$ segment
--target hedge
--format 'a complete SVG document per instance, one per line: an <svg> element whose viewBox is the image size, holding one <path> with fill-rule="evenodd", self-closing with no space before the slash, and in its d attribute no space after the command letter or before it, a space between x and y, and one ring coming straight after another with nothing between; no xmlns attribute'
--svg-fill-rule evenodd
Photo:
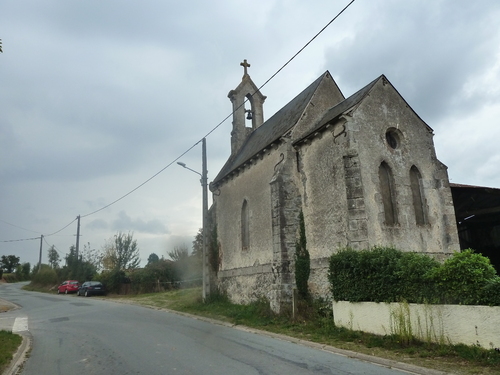
<svg viewBox="0 0 500 375"><path fill-rule="evenodd" d="M500 280L488 258L476 253L469 249L460 253L456 253L442 264L425 254L406 252L397 249L386 247L376 247L369 250L363 250L343 249L330 257L328 278L334 299L356 302L366 301L377 302L396 302L404 300L410 303L444 303L469 304L500 305Z"/></svg>

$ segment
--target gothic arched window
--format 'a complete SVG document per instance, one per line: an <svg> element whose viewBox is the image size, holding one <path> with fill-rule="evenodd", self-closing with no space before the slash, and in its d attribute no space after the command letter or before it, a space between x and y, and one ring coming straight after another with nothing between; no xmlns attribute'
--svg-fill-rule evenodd
<svg viewBox="0 0 500 375"><path fill-rule="evenodd" d="M247 250L249 247L250 236L249 223L249 212L247 200L244 200L243 203L241 211L241 232L242 250Z"/></svg>
<svg viewBox="0 0 500 375"><path fill-rule="evenodd" d="M393 225L398 223L396 203L395 194L394 183L393 179L392 172L389 166L386 162L382 162L379 168L380 194L381 193L384 211L385 225Z"/></svg>
<svg viewBox="0 0 500 375"><path fill-rule="evenodd" d="M427 223L426 216L425 207L423 194L422 187L422 178L420 172L416 166L412 166L410 170L410 182L413 200L413 204L415 215L417 225L423 225Z"/></svg>

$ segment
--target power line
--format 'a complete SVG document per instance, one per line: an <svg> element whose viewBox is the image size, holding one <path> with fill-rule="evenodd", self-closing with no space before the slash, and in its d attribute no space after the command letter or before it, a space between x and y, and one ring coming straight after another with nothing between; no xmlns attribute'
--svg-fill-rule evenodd
<svg viewBox="0 0 500 375"><path fill-rule="evenodd" d="M34 237L32 238L19 239L11 240L4 240L0 241L0 242L4 243L13 242L20 242L25 241L38 240L41 238L39 237Z"/></svg>
<svg viewBox="0 0 500 375"><path fill-rule="evenodd" d="M81 215L81 218L87 217L103 210L107 208L121 200L131 194L150 181L161 173L186 154L202 141L201 138L199 141L194 144L175 159L159 171L138 186L119 198L112 202L94 211L84 215Z"/></svg>
<svg viewBox="0 0 500 375"><path fill-rule="evenodd" d="M267 80L259 87L257 91L259 91L265 86L278 74L293 60L311 43L342 14L355 0L352 0L333 18L314 36L296 53L282 66ZM248 97L245 101L226 117L218 124L205 135L205 139L207 137L219 127L229 118L233 115L235 111L242 107L243 105L249 101ZM252 96L255 95L256 92L250 95Z"/></svg>
<svg viewBox="0 0 500 375"><path fill-rule="evenodd" d="M80 215L81 218L85 218L101 211L111 206L125 198L137 190L156 177L165 170L190 151L201 142L203 138L206 138L217 129L234 114L234 112L246 103L248 100L247 98L239 107L235 109L213 128L201 139L194 144L172 161L152 176L127 193L108 204L96 210L84 215ZM273 79L293 60L335 21L349 6L353 4L355 0L352 0L334 17L300 49L282 66L267 80L256 90L259 91ZM59 230L43 237L48 237L56 234L65 229L75 221L78 219L76 218L64 227ZM2 241L3 242L9 242L39 239L40 237L35 238L18 240ZM254 92L251 96L255 95Z"/></svg>
<svg viewBox="0 0 500 375"><path fill-rule="evenodd" d="M47 245L48 246L50 247L48 248L54 248L54 250L56 250L59 255L63 255L61 251L54 245L50 245L45 238L45 235L43 239L44 241Z"/></svg>
<svg viewBox="0 0 500 375"><path fill-rule="evenodd" d="M65 229L69 226L78 219L76 218L73 220L65 226L57 231L50 234L43 236L46 237L52 236L60 232Z"/></svg>
<svg viewBox="0 0 500 375"><path fill-rule="evenodd" d="M4 220L0 219L0 222L2 222L13 227L27 231L35 233L40 233L29 229L27 229L22 227L8 222Z"/></svg>
<svg viewBox="0 0 500 375"><path fill-rule="evenodd" d="M234 114L234 112L246 103L248 100L247 98L239 107L234 110L213 128L201 139L163 168L151 177L124 195L112 202L94 211L84 215L81 215L81 218L90 216L107 208L128 196L143 186L168 168L202 141L203 138L206 138L217 129ZM266 85L278 74L308 46L313 41L349 7L355 0L351 0L349 4L348 4L332 19L312 38L280 68L262 85L258 88L257 92ZM255 95L254 92L251 96Z"/></svg>

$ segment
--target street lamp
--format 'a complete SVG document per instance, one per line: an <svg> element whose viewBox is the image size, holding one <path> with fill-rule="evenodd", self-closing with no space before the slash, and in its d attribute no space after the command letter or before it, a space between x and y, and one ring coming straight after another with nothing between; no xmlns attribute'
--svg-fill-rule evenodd
<svg viewBox="0 0 500 375"><path fill-rule="evenodd" d="M202 196L203 203L202 204L202 235L203 237L202 246L202 298L204 302L209 292L208 283L209 285L208 276L209 278L208 268L208 259L207 244L208 230L207 226L208 220L208 189L207 176L208 172L207 170L206 147L206 139L202 138L202 174L186 166L186 164L178 161L177 164L201 176L201 182L203 195Z"/></svg>

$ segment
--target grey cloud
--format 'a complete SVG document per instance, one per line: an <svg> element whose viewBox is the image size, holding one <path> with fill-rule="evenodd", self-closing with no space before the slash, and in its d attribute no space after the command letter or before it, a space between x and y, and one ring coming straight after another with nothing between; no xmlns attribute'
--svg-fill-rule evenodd
<svg viewBox="0 0 500 375"><path fill-rule="evenodd" d="M86 225L85 228L93 230L105 230L109 228L109 226L105 220L99 219L95 219L97 220L93 220Z"/></svg>
<svg viewBox="0 0 500 375"><path fill-rule="evenodd" d="M112 228L117 231L134 232L156 234L166 234L169 232L166 226L160 220L156 219L145 221L141 219L133 219L124 212L126 211L121 211L118 216L120 217L112 223Z"/></svg>
<svg viewBox="0 0 500 375"><path fill-rule="evenodd" d="M475 108L484 99L480 97L464 99L462 90L464 82L482 71L495 59L496 47L500 42L500 35L494 36L491 32L496 28L500 7L492 4L493 13L484 12L483 3L440 1L421 8L422 3L388 2L383 6L378 3L371 3L371 12L365 14L355 31L354 37L345 39L336 46L331 48L327 54L328 66L332 67L332 74L341 76L341 81L348 80L351 92L360 88L381 74L385 74L424 119L432 122L437 121L451 112L464 111L464 104L469 108ZM472 32L464 32L472 17L478 23Z"/></svg>

